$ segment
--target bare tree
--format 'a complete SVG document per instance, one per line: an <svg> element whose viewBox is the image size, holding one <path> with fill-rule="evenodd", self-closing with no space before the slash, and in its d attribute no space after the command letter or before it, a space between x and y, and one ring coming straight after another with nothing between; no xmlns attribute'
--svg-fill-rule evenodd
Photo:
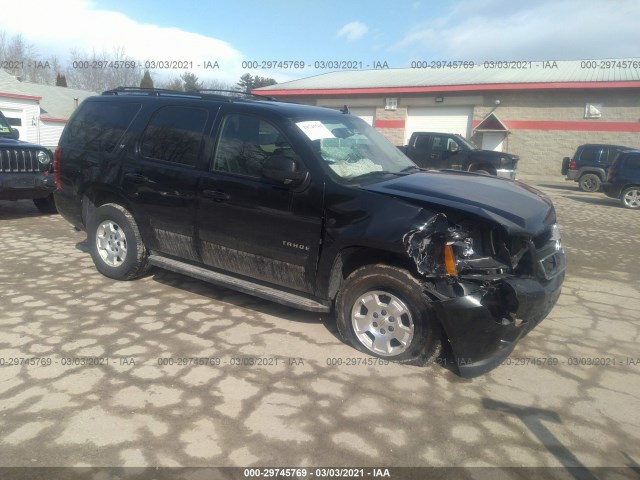
<svg viewBox="0 0 640 480"><path fill-rule="evenodd" d="M214 79L215 80L209 80L204 82L203 89L216 90L235 90L239 91L236 85L218 80ZM224 94L226 92L220 92Z"/></svg>
<svg viewBox="0 0 640 480"><path fill-rule="evenodd" d="M3 30L0 34L0 60L2 60L6 71L22 81L41 83L51 83L55 72L51 70L50 61L41 59L34 45L26 41L21 33L10 38Z"/></svg>
<svg viewBox="0 0 640 480"><path fill-rule="evenodd" d="M119 86L138 86L143 72L142 65L131 57L127 56L123 47L115 47L110 54L104 50L100 53L93 50L91 54L75 49L71 49L69 64L67 71L67 82L70 87L99 92L115 88Z"/></svg>
<svg viewBox="0 0 640 480"><path fill-rule="evenodd" d="M172 90L183 91L183 83L181 79L177 77L172 77L167 80L158 84L158 88L160 88Z"/></svg>

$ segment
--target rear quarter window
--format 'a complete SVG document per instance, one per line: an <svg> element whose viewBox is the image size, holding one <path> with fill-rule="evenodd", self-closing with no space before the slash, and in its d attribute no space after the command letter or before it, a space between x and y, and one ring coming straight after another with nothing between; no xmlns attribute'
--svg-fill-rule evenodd
<svg viewBox="0 0 640 480"><path fill-rule="evenodd" d="M640 155L634 155L626 158L624 162L624 169L631 173L632 173L636 176L640 176Z"/></svg>
<svg viewBox="0 0 640 480"><path fill-rule="evenodd" d="M141 108L141 103L119 102L108 103L104 102L84 102L68 125L62 142L66 146L83 150L112 152Z"/></svg>
<svg viewBox="0 0 640 480"><path fill-rule="evenodd" d="M603 148L597 147L585 147L582 151L580 155L580 161L586 163L596 163L599 159Z"/></svg>

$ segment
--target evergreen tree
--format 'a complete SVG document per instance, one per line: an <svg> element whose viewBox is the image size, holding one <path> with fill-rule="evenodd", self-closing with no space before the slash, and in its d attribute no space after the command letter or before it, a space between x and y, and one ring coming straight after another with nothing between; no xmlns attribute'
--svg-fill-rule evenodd
<svg viewBox="0 0 640 480"><path fill-rule="evenodd" d="M55 85L58 86L64 87L68 87L65 75L58 73L56 77L56 80Z"/></svg>
<svg viewBox="0 0 640 480"><path fill-rule="evenodd" d="M144 73L142 80L141 78L140 87L143 88L154 88L154 84L152 78L151 78L149 70L147 68Z"/></svg>
<svg viewBox="0 0 640 480"><path fill-rule="evenodd" d="M272 78L262 77L256 76L255 78L254 76L254 80L253 89L277 84L277 82Z"/></svg>
<svg viewBox="0 0 640 480"><path fill-rule="evenodd" d="M277 84L276 80L272 78L263 77L257 76L254 77L248 73L241 76L240 80L237 84L241 91L246 93L250 93L253 89L271 85Z"/></svg>
<svg viewBox="0 0 640 480"><path fill-rule="evenodd" d="M201 82L199 82L198 77L194 73L190 72L186 72L180 77L184 84L184 91L198 90L203 88Z"/></svg>
<svg viewBox="0 0 640 480"><path fill-rule="evenodd" d="M243 75L242 75L239 82L237 84L238 86L243 92L248 93L253 87L253 77L251 74L247 73Z"/></svg>

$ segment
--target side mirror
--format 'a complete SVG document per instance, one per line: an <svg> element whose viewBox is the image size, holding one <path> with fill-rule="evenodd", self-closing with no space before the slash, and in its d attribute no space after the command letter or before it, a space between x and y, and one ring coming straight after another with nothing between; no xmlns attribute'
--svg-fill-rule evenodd
<svg viewBox="0 0 640 480"><path fill-rule="evenodd" d="M454 153L458 151L459 149L457 144L453 142L451 142L450 144L449 142L448 150L449 152Z"/></svg>
<svg viewBox="0 0 640 480"><path fill-rule="evenodd" d="M294 186L298 185L303 182L306 177L307 173L299 170L297 162L293 159L289 157L281 155L273 155L275 156L268 157L264 163L262 169L263 176L270 179L287 185Z"/></svg>
<svg viewBox="0 0 640 480"><path fill-rule="evenodd" d="M11 128L11 132L10 133L9 138L16 140L20 139L19 138L19 132L17 129L13 128Z"/></svg>

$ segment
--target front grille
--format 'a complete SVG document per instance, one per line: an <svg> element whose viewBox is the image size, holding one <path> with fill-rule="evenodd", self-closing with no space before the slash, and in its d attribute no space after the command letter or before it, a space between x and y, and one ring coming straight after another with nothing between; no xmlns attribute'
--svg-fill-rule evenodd
<svg viewBox="0 0 640 480"><path fill-rule="evenodd" d="M33 149L15 148L0 148L0 173L31 173L40 171L40 164L37 159L37 155L38 151Z"/></svg>
<svg viewBox="0 0 640 480"><path fill-rule="evenodd" d="M495 229L491 234L492 246L495 257L512 266L514 274L518 276L534 276L548 280L562 272L566 267L565 257L560 244L554 236L554 227L550 226L534 238L523 236L509 236L501 229Z"/></svg>

